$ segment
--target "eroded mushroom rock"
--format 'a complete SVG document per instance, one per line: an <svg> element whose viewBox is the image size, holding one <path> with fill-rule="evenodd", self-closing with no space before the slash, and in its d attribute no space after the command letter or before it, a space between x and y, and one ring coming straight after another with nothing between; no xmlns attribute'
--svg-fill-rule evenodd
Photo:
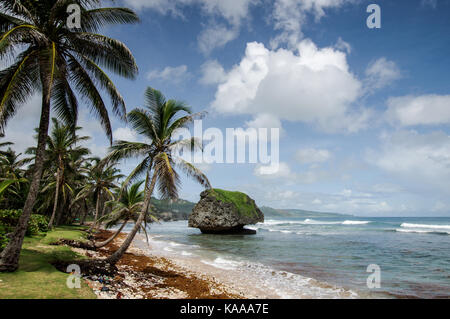
<svg viewBox="0 0 450 319"><path fill-rule="evenodd" d="M189 217L189 227L198 228L204 233L215 234L255 234L256 231L244 228L245 225L251 225L260 222L264 222L264 215L256 205L254 200L244 193L238 192L227 191L219 189L211 189L200 193L201 199L195 206Z"/></svg>

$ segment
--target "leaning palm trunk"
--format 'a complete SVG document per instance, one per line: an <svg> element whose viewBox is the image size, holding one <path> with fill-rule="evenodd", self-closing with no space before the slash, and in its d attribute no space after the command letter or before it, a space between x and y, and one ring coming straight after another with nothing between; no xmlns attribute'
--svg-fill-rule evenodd
<svg viewBox="0 0 450 319"><path fill-rule="evenodd" d="M121 226L111 237L104 241L97 244L98 243L94 244L95 249L96 248L100 248L103 247L107 245L115 239L121 232L126 225L128 221L129 220L125 220L123 224Z"/></svg>
<svg viewBox="0 0 450 319"><path fill-rule="evenodd" d="M83 216L80 222L80 225L84 225L88 214L88 208L86 202L87 201L84 201L83 212Z"/></svg>
<svg viewBox="0 0 450 319"><path fill-rule="evenodd" d="M103 204L102 212L98 222L98 227L101 228L102 226L102 219L104 216L106 212L107 207L106 206L105 201Z"/></svg>
<svg viewBox="0 0 450 319"><path fill-rule="evenodd" d="M43 88L42 101L42 106L38 138L38 143L36 151L34 170L32 179L22 215L20 217L17 225L9 243L0 255L0 272L5 271L14 272L19 266L19 261L20 253L30 217L39 191L40 182L42 174L45 157L45 148L48 135L50 112L50 100L51 92L49 83L41 73L41 80Z"/></svg>
<svg viewBox="0 0 450 319"><path fill-rule="evenodd" d="M97 222L98 218L99 209L100 203L100 192L99 190L97 194L96 205L96 209L93 223L89 229L89 231L95 230Z"/></svg>
<svg viewBox="0 0 450 319"><path fill-rule="evenodd" d="M152 194L156 183L157 177L157 172L156 168L155 168L150 187L145 186L147 190L144 205L144 209L139 215L138 219L135 224L133 228L127 237L118 250L105 260L107 262L112 265L115 265L122 257L131 244L136 234L140 228L142 223L145 219L149 208Z"/></svg>
<svg viewBox="0 0 450 319"><path fill-rule="evenodd" d="M50 230L53 226L54 221L56 214L58 203L59 196L60 182L60 169L58 166L57 172L56 189L54 203L53 210L48 226L48 227Z"/></svg>

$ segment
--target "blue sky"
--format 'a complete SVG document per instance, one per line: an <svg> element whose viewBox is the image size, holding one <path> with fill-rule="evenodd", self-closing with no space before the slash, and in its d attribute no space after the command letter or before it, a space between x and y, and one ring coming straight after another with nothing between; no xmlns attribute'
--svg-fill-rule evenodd
<svg viewBox="0 0 450 319"><path fill-rule="evenodd" d="M151 86L160 90L168 97L186 101L196 111L209 110L202 126L220 128L279 127L282 131L280 146L281 167L277 175L261 176L258 164L222 164L202 165L214 187L246 192L260 204L275 207L348 213L364 216L450 216L450 61L448 57L450 50L450 0L374 1L350 0L123 0L119 4L134 8L143 21L140 25L113 27L104 32L126 43L135 55L141 73L136 81L114 78L127 103L128 110L141 105L145 88ZM10 124L6 134L21 150L32 143L32 128L37 126L39 98L33 98ZM85 133L93 136L90 146L96 155L104 155L109 145L100 127L84 109L79 119ZM367 5L375 2L381 7L382 29L369 29L366 25ZM202 188L185 179L180 196L196 201ZM134 133L121 122L114 120L115 138L139 140ZM131 160L121 165L125 172L129 172L135 162Z"/></svg>

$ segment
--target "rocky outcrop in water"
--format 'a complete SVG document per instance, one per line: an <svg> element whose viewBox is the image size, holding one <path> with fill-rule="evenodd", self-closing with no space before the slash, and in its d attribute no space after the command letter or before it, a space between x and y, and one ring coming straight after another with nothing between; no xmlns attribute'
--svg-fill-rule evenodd
<svg viewBox="0 0 450 319"><path fill-rule="evenodd" d="M189 227L198 228L204 233L221 234L255 234L256 231L244 228L245 225L255 224L259 222L264 222L264 215L256 205L254 200L244 193L226 191L218 189L210 189L201 193L201 199L195 206L189 218Z"/></svg>

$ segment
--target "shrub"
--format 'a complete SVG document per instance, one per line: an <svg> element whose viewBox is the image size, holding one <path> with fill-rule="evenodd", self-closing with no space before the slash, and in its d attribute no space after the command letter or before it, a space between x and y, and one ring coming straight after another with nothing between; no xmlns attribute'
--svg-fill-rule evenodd
<svg viewBox="0 0 450 319"><path fill-rule="evenodd" d="M32 214L34 215L31 215L27 230L27 235L34 235L40 232L47 232L48 230L48 221L46 217L42 215Z"/></svg>
<svg viewBox="0 0 450 319"><path fill-rule="evenodd" d="M6 236L7 232L6 227L2 224L0 224L0 252L5 248L9 240Z"/></svg>
<svg viewBox="0 0 450 319"><path fill-rule="evenodd" d="M6 209L4 210L0 210L0 224L4 225L6 227L10 226L14 227L17 224L18 220L22 213L21 209L16 210L10 209Z"/></svg>
<svg viewBox="0 0 450 319"><path fill-rule="evenodd" d="M15 226L16 226L20 217L22 213L21 209L16 210L0 210L0 230L0 234L6 234L13 231ZM27 230L26 235L34 235L40 232L48 232L48 221L46 217L42 215L32 214L30 218Z"/></svg>

